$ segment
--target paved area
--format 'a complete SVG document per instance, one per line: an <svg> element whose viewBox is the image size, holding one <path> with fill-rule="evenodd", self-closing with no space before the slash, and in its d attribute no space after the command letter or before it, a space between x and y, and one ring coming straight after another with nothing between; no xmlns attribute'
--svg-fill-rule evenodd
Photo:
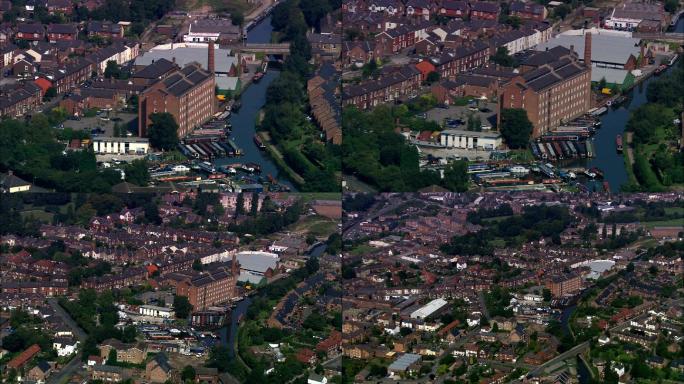
<svg viewBox="0 0 684 384"><path fill-rule="evenodd" d="M490 158L491 151L480 150L476 149L446 148L440 148L419 146L420 153L426 155L431 155L437 158L455 160L466 159L470 161L484 161ZM497 152L506 152L500 150Z"/></svg>
<svg viewBox="0 0 684 384"><path fill-rule="evenodd" d="M47 380L47 384L60 384L64 382L74 374L80 367L82 363L81 360L81 352L79 351L65 366L56 373L50 376ZM82 344L86 340L87 336L84 330L82 330L65 310L58 304L58 300L54 298L47 299L49 305L54 309L56 314L64 320L65 324L69 326L74 334Z"/></svg>
<svg viewBox="0 0 684 384"><path fill-rule="evenodd" d="M134 121L137 117L137 115L131 113L115 112L111 112L109 120L104 120L100 117L97 116L93 117L83 117L79 120L67 120L63 123L65 128L71 128L75 130L87 130L89 131L95 128L99 128L105 131L99 134L103 136L112 136L114 126L117 122L121 126L125 126L132 132L135 134L137 130L136 122Z"/></svg>
<svg viewBox="0 0 684 384"><path fill-rule="evenodd" d="M470 115L479 116L482 123L494 127L496 120L496 104L488 102L480 102L480 109L476 110L472 110L465 106L451 106L447 109L443 108L434 108L428 111L427 112L427 120L434 121L441 125L446 118L455 119L459 119L466 123ZM456 128L465 128L465 126L460 126ZM487 112L482 112L483 109Z"/></svg>

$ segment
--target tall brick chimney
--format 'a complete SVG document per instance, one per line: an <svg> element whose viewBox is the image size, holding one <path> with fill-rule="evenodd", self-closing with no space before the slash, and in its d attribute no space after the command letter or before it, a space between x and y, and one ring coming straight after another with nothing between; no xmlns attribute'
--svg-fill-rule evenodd
<svg viewBox="0 0 684 384"><path fill-rule="evenodd" d="M209 41L208 46L208 62L207 66L208 66L207 70L212 73L216 72L215 71L215 58L214 45L214 41Z"/></svg>
<svg viewBox="0 0 684 384"><path fill-rule="evenodd" d="M592 41L592 34L585 31L584 57L584 62L586 67L591 67L591 63Z"/></svg>

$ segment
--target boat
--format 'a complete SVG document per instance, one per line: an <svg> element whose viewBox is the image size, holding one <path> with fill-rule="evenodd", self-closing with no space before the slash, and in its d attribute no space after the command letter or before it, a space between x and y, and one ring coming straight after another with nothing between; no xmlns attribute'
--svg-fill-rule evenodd
<svg viewBox="0 0 684 384"><path fill-rule="evenodd" d="M613 102L612 100L608 100L606 103L606 106L610 107L611 105L612 107Z"/></svg>
<svg viewBox="0 0 684 384"><path fill-rule="evenodd" d="M603 182L603 187L605 191L609 193L611 192L609 183L606 181Z"/></svg>
<svg viewBox="0 0 684 384"><path fill-rule="evenodd" d="M605 107L601 107L596 109L589 113L593 116L599 116L607 112L609 108Z"/></svg>
<svg viewBox="0 0 684 384"><path fill-rule="evenodd" d="M660 75L666 68L667 70L667 65L663 64L659 65L654 72L655 75Z"/></svg>
<svg viewBox="0 0 684 384"><path fill-rule="evenodd" d="M593 179L593 177L594 179L597 175L589 170L585 170L583 173L588 177Z"/></svg>
<svg viewBox="0 0 684 384"><path fill-rule="evenodd" d="M266 147L258 135L259 134L255 134L253 139L256 146L260 149L265 149Z"/></svg>
<svg viewBox="0 0 684 384"><path fill-rule="evenodd" d="M669 66L673 66L676 61L677 61L678 57L678 56L676 53L669 62L668 65Z"/></svg>
<svg viewBox="0 0 684 384"><path fill-rule="evenodd" d="M263 76L263 72L258 72L253 76L252 81L255 83L259 82Z"/></svg>
<svg viewBox="0 0 684 384"><path fill-rule="evenodd" d="M612 105L613 107L617 107L622 104L627 100L627 97L625 96L620 96L613 100Z"/></svg>
<svg viewBox="0 0 684 384"><path fill-rule="evenodd" d="M231 110L234 112L238 112L241 107L241 102L239 101L235 101L231 107Z"/></svg>
<svg viewBox="0 0 684 384"><path fill-rule="evenodd" d="M604 175L601 169L596 167L593 167L589 169L590 172L596 175L597 178L603 178Z"/></svg>
<svg viewBox="0 0 684 384"><path fill-rule="evenodd" d="M623 151L623 147L622 136L618 134L616 137L616 148L618 152L622 152Z"/></svg>

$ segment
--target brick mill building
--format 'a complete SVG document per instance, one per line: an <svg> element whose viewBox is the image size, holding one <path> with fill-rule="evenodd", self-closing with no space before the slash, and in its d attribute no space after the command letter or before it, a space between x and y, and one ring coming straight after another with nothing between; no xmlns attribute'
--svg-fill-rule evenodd
<svg viewBox="0 0 684 384"><path fill-rule="evenodd" d="M545 51L535 52L522 60L520 69L521 73L506 83L501 89L498 116L501 117L501 110L514 108L526 110L529 119L533 125L533 137L538 137L571 120L584 114L590 109L591 89L591 66L585 66L585 63L591 63L591 34L585 34L584 63L580 61L577 54L572 50L559 46Z"/></svg>
<svg viewBox="0 0 684 384"><path fill-rule="evenodd" d="M235 297L235 289L237 280L239 273L239 266L234 257L230 268L220 267L211 271L203 273L190 279L179 282L176 287L176 294L187 297L194 310L203 310L215 305L227 302Z"/></svg>
<svg viewBox="0 0 684 384"><path fill-rule="evenodd" d="M150 114L166 112L170 113L179 125L178 136L183 137L212 117L216 110L214 64L214 43L210 41L208 51L208 71L201 68L200 63L192 63L170 74L149 86L139 97L139 137L145 137L147 133L147 127L151 124Z"/></svg>

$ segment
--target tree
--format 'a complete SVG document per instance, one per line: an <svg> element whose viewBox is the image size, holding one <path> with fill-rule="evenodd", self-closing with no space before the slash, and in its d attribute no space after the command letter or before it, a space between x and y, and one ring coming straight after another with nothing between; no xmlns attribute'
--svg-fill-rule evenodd
<svg viewBox="0 0 684 384"><path fill-rule="evenodd" d="M467 191L469 183L469 177L467 171L467 162L463 160L458 160L460 161L455 161L448 165L444 171L444 186L452 191L457 192L463 192Z"/></svg>
<svg viewBox="0 0 684 384"><path fill-rule="evenodd" d="M147 134L151 145L155 148L163 150L170 150L176 147L179 141L178 134L178 129L179 127L173 116L170 113L164 112L162 113L154 113L150 115L151 123L148 128Z"/></svg>
<svg viewBox="0 0 684 384"><path fill-rule="evenodd" d="M544 288L542 292L543 298L543 300L548 302L551 301L552 297L552 294L550 289L546 288Z"/></svg>
<svg viewBox="0 0 684 384"><path fill-rule="evenodd" d="M664 6L664 8L667 12L672 13L674 14L677 10L679 5L679 1L677 0L666 0Z"/></svg>
<svg viewBox="0 0 684 384"><path fill-rule="evenodd" d="M496 53L489 58L495 63L503 66L510 67L516 66L516 62L514 58L510 55L506 46L502 46L497 48Z"/></svg>
<svg viewBox="0 0 684 384"><path fill-rule="evenodd" d="M531 136L533 128L532 124L528 118L527 113L524 109L503 109L501 119L502 124L501 133L508 146L513 149L523 148L527 146Z"/></svg>
<svg viewBox="0 0 684 384"><path fill-rule="evenodd" d="M45 100L48 101L57 96L57 90L56 88L51 86L46 91L44 97Z"/></svg>
<svg viewBox="0 0 684 384"><path fill-rule="evenodd" d="M162 222L157 205L153 202L148 202L144 207L144 212L145 220L150 223L157 224L155 225L160 225Z"/></svg>
<svg viewBox="0 0 684 384"><path fill-rule="evenodd" d="M175 312L176 318L183 319L187 319L190 314L193 308L186 296L175 295L174 300L173 307Z"/></svg>
<svg viewBox="0 0 684 384"><path fill-rule="evenodd" d="M259 193L257 192L253 192L251 202L251 206L250 211L251 216L257 216L258 212L259 202Z"/></svg>
<svg viewBox="0 0 684 384"><path fill-rule="evenodd" d="M124 166L125 177L128 182L135 184L139 186L146 186L150 179L147 161L144 159L135 159L131 163Z"/></svg>
<svg viewBox="0 0 684 384"><path fill-rule="evenodd" d="M201 259L197 258L199 259L195 259L192 264L192 269L196 271L202 271L202 264Z"/></svg>
<svg viewBox="0 0 684 384"><path fill-rule="evenodd" d="M244 197L243 192L239 193L237 197L236 204L235 215L236 217L244 214L245 210L244 205Z"/></svg>
<svg viewBox="0 0 684 384"><path fill-rule="evenodd" d="M120 67L117 63L116 61L110 60L108 61L107 62L106 67L104 73L104 77L108 79L113 78L117 79L121 77L121 71Z"/></svg>
<svg viewBox="0 0 684 384"><path fill-rule="evenodd" d="M439 72L435 71L429 72L426 78L426 83L428 84L432 84L439 81L440 77L440 76Z"/></svg>
<svg viewBox="0 0 684 384"><path fill-rule="evenodd" d="M184 382L187 380L194 381L194 380L196 376L196 371L194 367L190 365L186 365L183 369L181 374L181 378Z"/></svg>
<svg viewBox="0 0 684 384"><path fill-rule="evenodd" d="M242 12L236 10L231 13L231 23L236 26L241 26L244 22L244 16Z"/></svg>

